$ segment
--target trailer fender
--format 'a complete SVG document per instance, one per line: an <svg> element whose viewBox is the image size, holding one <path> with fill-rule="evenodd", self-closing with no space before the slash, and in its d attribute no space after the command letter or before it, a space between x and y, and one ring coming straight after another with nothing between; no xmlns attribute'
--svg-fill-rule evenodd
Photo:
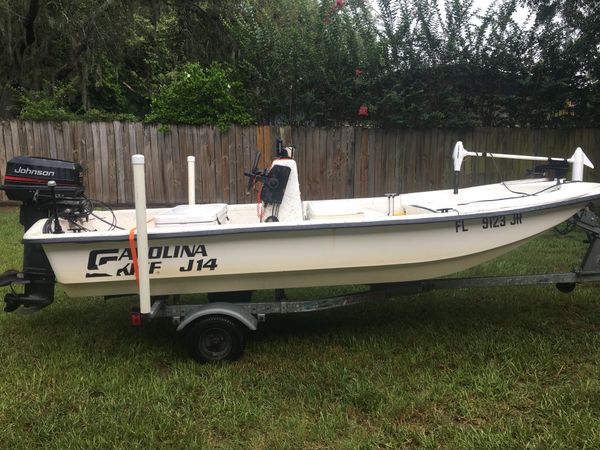
<svg viewBox="0 0 600 450"><path fill-rule="evenodd" d="M184 330L189 325L201 317L212 315L220 315L229 317L236 320L248 328L249 330L254 331L257 329L258 319L245 309L234 304L222 302L208 304L195 311L184 319L177 327L177 332Z"/></svg>

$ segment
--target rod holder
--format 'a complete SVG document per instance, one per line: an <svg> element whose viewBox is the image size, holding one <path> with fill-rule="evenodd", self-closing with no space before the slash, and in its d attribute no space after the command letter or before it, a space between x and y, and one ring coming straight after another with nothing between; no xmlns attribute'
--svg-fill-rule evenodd
<svg viewBox="0 0 600 450"><path fill-rule="evenodd" d="M194 205L195 203L195 156L187 156L188 170L188 205Z"/></svg>
<svg viewBox="0 0 600 450"><path fill-rule="evenodd" d="M151 310L150 283L149 274L147 221L146 206L145 172L144 163L144 156L140 154L134 154L132 158L134 189L134 193L136 216L136 231L138 266L139 293L140 301L140 314L149 314Z"/></svg>

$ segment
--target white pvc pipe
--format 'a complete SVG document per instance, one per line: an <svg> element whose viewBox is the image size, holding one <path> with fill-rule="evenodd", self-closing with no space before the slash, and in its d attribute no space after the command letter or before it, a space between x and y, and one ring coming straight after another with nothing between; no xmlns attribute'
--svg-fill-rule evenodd
<svg viewBox="0 0 600 450"><path fill-rule="evenodd" d="M148 253L147 219L146 210L146 198L145 181L144 156L136 153L132 158L134 185L134 193L136 216L137 249L139 290L140 302L140 314L149 314L151 310L150 287Z"/></svg>
<svg viewBox="0 0 600 450"><path fill-rule="evenodd" d="M573 163L572 172L572 181L583 181L584 165L590 161L585 162L587 158L582 149L578 147L572 157L572 165Z"/></svg>
<svg viewBox="0 0 600 450"><path fill-rule="evenodd" d="M187 156L188 170L188 201L189 205L195 205L195 156Z"/></svg>

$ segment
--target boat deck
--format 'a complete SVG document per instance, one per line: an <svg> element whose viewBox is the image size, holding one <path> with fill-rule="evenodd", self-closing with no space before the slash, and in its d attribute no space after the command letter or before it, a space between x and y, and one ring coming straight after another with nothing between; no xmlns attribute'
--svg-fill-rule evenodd
<svg viewBox="0 0 600 450"><path fill-rule="evenodd" d="M417 219L452 217L485 212L491 200L496 211L560 201L563 191L565 199L570 195L569 190L574 183L556 184L555 181L535 180L522 180L504 184L496 184L463 189L455 196L451 190L447 190L363 198L301 201L302 218L282 220L281 222L298 225L314 223L367 222L385 220L411 221ZM253 204L208 204L210 211L202 211L202 205L194 205L194 211L183 211L181 220L161 220L168 216L172 216L175 210L186 207L183 205L173 208L156 208L147 210L149 231L185 229L200 229L220 227L274 226L264 222L265 216L259 217L257 205ZM135 227L135 209L108 211L97 211L86 221L82 221L80 229L75 227L62 219L63 230L67 233L96 232L100 233L128 231ZM215 215L214 206L223 206L223 215ZM597 186L587 183L575 183L580 190L589 184L591 189ZM41 231L34 228L28 235L37 234Z"/></svg>

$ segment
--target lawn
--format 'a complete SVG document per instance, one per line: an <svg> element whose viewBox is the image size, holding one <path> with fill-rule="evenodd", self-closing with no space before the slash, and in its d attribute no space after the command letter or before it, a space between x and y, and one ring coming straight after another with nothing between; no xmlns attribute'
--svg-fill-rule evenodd
<svg viewBox="0 0 600 450"><path fill-rule="evenodd" d="M44 447L49 448L167 447L278 448L600 448L600 301L596 285L583 285L567 295L550 286L439 291L314 314L273 317L252 334L243 360L233 364L200 365L189 359L169 323L156 323L145 329L130 328L127 315L136 298L104 300L99 298L70 299L57 287L55 304L34 315L0 314L0 448ZM583 235L575 233L560 237L550 232L509 255L468 272L472 275L526 273L565 270L578 263L584 249ZM21 234L16 209L0 209L0 273L9 268L20 268ZM328 289L290 290L288 296L299 299L328 294Z"/></svg>

